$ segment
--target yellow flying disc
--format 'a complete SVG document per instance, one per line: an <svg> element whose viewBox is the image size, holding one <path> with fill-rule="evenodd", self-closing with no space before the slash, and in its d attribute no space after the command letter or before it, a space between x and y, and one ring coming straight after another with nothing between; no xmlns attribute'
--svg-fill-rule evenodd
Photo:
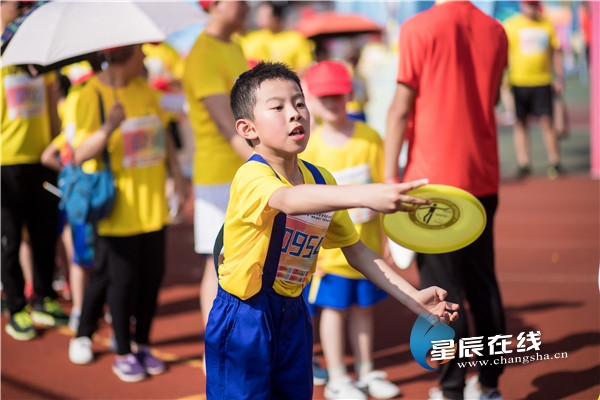
<svg viewBox="0 0 600 400"><path fill-rule="evenodd" d="M390 239L402 246L420 253L438 254L458 250L470 244L480 236L486 226L486 217L485 210L479 200L467 191L452 186L436 184L429 184L407 192L408 195L429 199L432 204L420 206L413 212L399 212L391 214L385 214L383 218L383 228Z"/></svg>

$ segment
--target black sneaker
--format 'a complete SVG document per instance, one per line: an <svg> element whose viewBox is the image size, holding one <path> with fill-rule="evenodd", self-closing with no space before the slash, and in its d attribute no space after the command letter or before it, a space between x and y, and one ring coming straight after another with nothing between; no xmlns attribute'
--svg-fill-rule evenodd
<svg viewBox="0 0 600 400"><path fill-rule="evenodd" d="M531 175L531 167L528 165L524 166L519 166L516 175L517 179L524 179Z"/></svg>
<svg viewBox="0 0 600 400"><path fill-rule="evenodd" d="M56 300L46 297L44 299L42 304L35 304L32 314L32 320L37 324L48 326L60 326L68 324L69 316L65 314L61 307Z"/></svg>
<svg viewBox="0 0 600 400"><path fill-rule="evenodd" d="M548 178L551 179L557 179L559 176L564 174L564 170L560 164L555 164L557 165L552 165L548 167L547 174Z"/></svg>
<svg viewBox="0 0 600 400"><path fill-rule="evenodd" d="M20 311L14 314L9 318L5 327L5 332L16 340L25 341L33 339L37 334L33 325L33 322L31 317L25 308Z"/></svg>

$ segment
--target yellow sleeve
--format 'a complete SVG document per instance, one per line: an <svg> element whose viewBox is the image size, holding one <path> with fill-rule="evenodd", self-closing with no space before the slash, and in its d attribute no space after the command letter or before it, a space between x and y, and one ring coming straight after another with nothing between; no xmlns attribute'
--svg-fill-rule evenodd
<svg viewBox="0 0 600 400"><path fill-rule="evenodd" d="M213 95L224 94L228 94L231 88L227 86L228 80L223 79L219 76L220 72L218 65L223 62L212 50L210 39L201 36L195 44L186 60L186 69L184 73L184 80L186 80L193 98L199 100Z"/></svg>

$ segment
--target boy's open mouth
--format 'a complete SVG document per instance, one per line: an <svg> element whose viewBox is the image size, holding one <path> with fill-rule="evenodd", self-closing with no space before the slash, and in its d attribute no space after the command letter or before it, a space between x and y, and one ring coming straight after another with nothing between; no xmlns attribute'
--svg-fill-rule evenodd
<svg viewBox="0 0 600 400"><path fill-rule="evenodd" d="M293 136L304 135L304 129L302 126L298 126L291 131L290 136Z"/></svg>

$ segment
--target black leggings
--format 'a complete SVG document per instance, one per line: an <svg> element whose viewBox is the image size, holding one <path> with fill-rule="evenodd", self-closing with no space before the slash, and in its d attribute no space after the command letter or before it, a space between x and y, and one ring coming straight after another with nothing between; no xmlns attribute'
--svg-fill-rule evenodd
<svg viewBox="0 0 600 400"><path fill-rule="evenodd" d="M458 312L462 314L458 320L449 325L457 332L454 340L457 345L459 339L474 336L484 336L484 348L487 352L487 339L505 333L505 317L500 292L495 274L494 229L494 218L499 198L495 195L479 198L486 211L487 224L483 233L474 243L458 251L441 254L417 254L417 260L422 288L434 285L444 289L449 293L446 300L459 304L462 309ZM472 358L460 359L458 352L455 358L449 362L440 366L439 379L445 397L452 399L463 399L466 369L458 367L457 362L473 361ZM497 387L499 377L503 371L503 365L491 365L492 361L480 369L479 379L482 384L488 387ZM465 314L464 299L468 302L475 327L475 335L469 335L468 318ZM493 359L488 356L482 359Z"/></svg>
<svg viewBox="0 0 600 400"><path fill-rule="evenodd" d="M55 252L58 235L58 197L42 188L45 181L56 185L56 173L40 164L21 164L23 165L1 166L1 241L2 245L1 258L1 278L8 308L11 315L23 309L26 305L26 300L24 294L24 279L19 258L19 251L21 243L23 225L27 227L29 235L33 257L33 281L36 298L36 303L41 303L45 297L56 298L56 292L51 288L55 266Z"/></svg>
<svg viewBox="0 0 600 400"><path fill-rule="evenodd" d="M77 336L91 336L95 330L104 304L104 292L108 300L117 347L117 354L122 355L130 353L130 315L134 316L136 320L135 334L133 340L139 344L148 344L151 325L156 309L158 293L165 269L166 232L164 228L159 231L126 237L98 236L95 245L95 268L89 284L86 288L79 330Z"/></svg>

